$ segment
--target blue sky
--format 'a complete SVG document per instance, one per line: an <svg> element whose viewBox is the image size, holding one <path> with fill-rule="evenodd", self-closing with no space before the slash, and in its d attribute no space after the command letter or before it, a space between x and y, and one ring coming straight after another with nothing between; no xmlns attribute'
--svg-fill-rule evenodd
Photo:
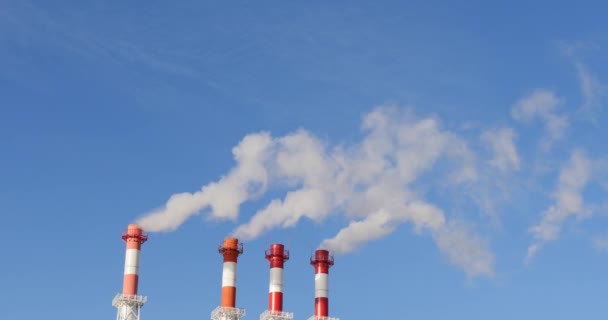
<svg viewBox="0 0 608 320"><path fill-rule="evenodd" d="M285 310L294 312L296 319L307 319L313 312L313 269L307 264L311 252L321 245L336 252L336 265L330 271L330 315L348 319L391 317L401 319L605 319L608 290L608 150L605 143L608 93L608 8L601 2L511 1L499 3L427 1L264 3L163 2L33 1L0 0L0 240L3 257L0 267L0 318L109 319L116 316L110 300L121 289L124 247L119 235L129 222L138 221L152 232L142 251L140 292L150 298L143 311L143 319L206 318L220 301L221 259L216 250L224 236L235 234L245 240L245 252L239 263L237 304L247 309L247 319L256 318L267 307L268 267L262 253L272 242L286 243L293 254L285 269Z"/></svg>

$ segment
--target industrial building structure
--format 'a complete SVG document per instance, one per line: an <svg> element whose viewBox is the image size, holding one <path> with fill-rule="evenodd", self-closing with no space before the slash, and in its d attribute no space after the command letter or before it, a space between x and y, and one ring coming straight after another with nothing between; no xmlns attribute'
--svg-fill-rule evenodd
<svg viewBox="0 0 608 320"><path fill-rule="evenodd" d="M131 223L121 237L126 243L126 252L122 293L117 294L112 303L117 309L117 320L141 320L141 309L148 299L144 296L138 295L139 265L141 246L148 238L140 226ZM245 316L245 309L236 307L236 294L237 264L239 255L243 254L243 246L237 238L228 237L218 246L218 251L223 257L221 304L211 312L211 320L239 320ZM260 320L292 320L294 317L293 313L283 311L283 282L284 264L289 258L289 250L285 249L284 244L272 244L269 249L265 251L264 257L269 261L270 267L268 309L260 315ZM329 269L334 263L333 257L328 250L318 249L309 260L315 271L315 290L314 313L308 320L340 320L328 316L329 305L328 291L328 275Z"/></svg>

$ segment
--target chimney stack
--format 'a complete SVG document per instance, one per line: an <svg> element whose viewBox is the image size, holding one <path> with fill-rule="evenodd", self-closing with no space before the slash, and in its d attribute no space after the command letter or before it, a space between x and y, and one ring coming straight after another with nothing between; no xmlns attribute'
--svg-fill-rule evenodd
<svg viewBox="0 0 608 320"><path fill-rule="evenodd" d="M260 320L289 320L293 319L293 313L283 312L283 278L284 264L289 258L289 251L284 249L284 245L280 244L271 244L270 249L265 252L265 258L269 261L270 265L269 299L269 306L267 311L263 312L260 316Z"/></svg>
<svg viewBox="0 0 608 320"><path fill-rule="evenodd" d="M119 293L113 300L113 304L118 310L117 320L139 320L141 309L147 300L146 297L138 295L139 265L140 252L142 244L147 241L148 237L143 231L141 227L135 224L130 224L122 234L122 238L126 243L126 250L122 293Z"/></svg>
<svg viewBox="0 0 608 320"><path fill-rule="evenodd" d="M221 305L214 310L211 314L211 319L216 320L237 320L245 315L245 309L236 308L236 277L238 256L243 253L243 246L238 241L238 239L229 237L224 239L224 243L219 246L218 251L223 257L222 290Z"/></svg>
<svg viewBox="0 0 608 320"><path fill-rule="evenodd" d="M338 318L334 318L328 317L328 276L329 268L334 265L334 260L332 255L330 255L328 250L319 249L315 251L314 256L311 257L310 264L315 268L315 306L314 315L308 320L338 320Z"/></svg>

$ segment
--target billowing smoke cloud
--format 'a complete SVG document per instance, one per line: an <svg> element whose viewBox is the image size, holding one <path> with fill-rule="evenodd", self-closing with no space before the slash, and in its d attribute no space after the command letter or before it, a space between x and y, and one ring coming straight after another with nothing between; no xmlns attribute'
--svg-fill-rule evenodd
<svg viewBox="0 0 608 320"><path fill-rule="evenodd" d="M528 249L527 260L531 259L542 247L546 242L556 240L559 236L562 224L569 216L584 215L585 209L582 193L590 178L592 169L592 163L581 150L576 150L572 154L568 163L561 169L557 188L554 194L555 202L544 212L541 222L530 229L535 241Z"/></svg>
<svg viewBox="0 0 608 320"><path fill-rule="evenodd" d="M331 215L341 214L350 222L333 237L325 240L320 245L339 254L349 252L370 241L381 238L393 232L403 223L412 225L417 232L428 232L449 262L461 268L470 276L493 275L493 257L480 238L474 236L466 226L449 221L444 212L418 195L412 187L413 183L423 178L439 178L441 183L455 185L477 180L476 159L464 141L454 134L441 129L438 120L432 117L420 119L392 108L379 108L364 116L362 127L364 135L359 144L330 146L308 132L301 130L282 137L272 137L266 133L252 134L245 137L233 151L237 164L226 176L194 193L183 193L172 196L164 207L150 213L137 221L148 231L172 231L189 217L207 209L211 217L222 219L237 219L241 203L261 195L269 188L288 189L283 197L271 200L245 223L234 229L234 235L244 240L251 240L275 228L293 227L304 217L319 222Z"/></svg>
<svg viewBox="0 0 608 320"><path fill-rule="evenodd" d="M272 146L272 139L268 133L259 133L246 136L232 151L237 164L229 173L218 181L204 186L200 191L193 193L181 193L172 195L163 208L151 212L137 221L146 230L150 232L167 231L173 231L186 220L193 215L208 207L212 207L212 214L215 218L236 220L239 212L239 206L244 202L264 193L268 182L268 173L265 164Z"/></svg>

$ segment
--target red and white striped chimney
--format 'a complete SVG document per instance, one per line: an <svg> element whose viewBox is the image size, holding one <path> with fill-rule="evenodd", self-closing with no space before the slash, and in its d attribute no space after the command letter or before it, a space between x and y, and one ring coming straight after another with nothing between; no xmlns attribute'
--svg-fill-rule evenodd
<svg viewBox="0 0 608 320"><path fill-rule="evenodd" d="M139 265L141 245L147 240L147 235L143 232L141 227L136 224L130 224L122 235L122 239L126 242L126 251L123 284L123 296L133 296L137 295L138 289Z"/></svg>
<svg viewBox="0 0 608 320"><path fill-rule="evenodd" d="M315 251L314 255L310 261L315 270L315 306L314 317L319 318L324 317L328 317L328 276L329 268L334 265L334 260L332 255L330 255L328 250L319 249Z"/></svg>
<svg viewBox="0 0 608 320"><path fill-rule="evenodd" d="M211 320L237 320L245 315L245 309L236 308L236 277L238 256L243 253L243 247L236 238L226 237L224 241L218 248L219 253L223 255L222 288L221 304L211 312Z"/></svg>
<svg viewBox="0 0 608 320"><path fill-rule="evenodd" d="M284 249L284 244L271 244L270 249L265 252L265 258L269 261L270 265L269 299L269 305L268 310L272 312L283 312L283 278L284 264L289 258L289 251Z"/></svg>
<svg viewBox="0 0 608 320"><path fill-rule="evenodd" d="M149 239L140 226L131 223L122 234L122 238L126 243L126 250L122 293L117 294L111 304L117 308L117 320L140 320L141 313L141 309L146 302L148 298L138 295L139 264L141 245Z"/></svg>
<svg viewBox="0 0 608 320"><path fill-rule="evenodd" d="M236 302L236 277L238 256L243 253L243 248L241 243L240 245L237 238L225 238L223 244L218 249L219 253L223 255L222 289L221 307L235 308Z"/></svg>

